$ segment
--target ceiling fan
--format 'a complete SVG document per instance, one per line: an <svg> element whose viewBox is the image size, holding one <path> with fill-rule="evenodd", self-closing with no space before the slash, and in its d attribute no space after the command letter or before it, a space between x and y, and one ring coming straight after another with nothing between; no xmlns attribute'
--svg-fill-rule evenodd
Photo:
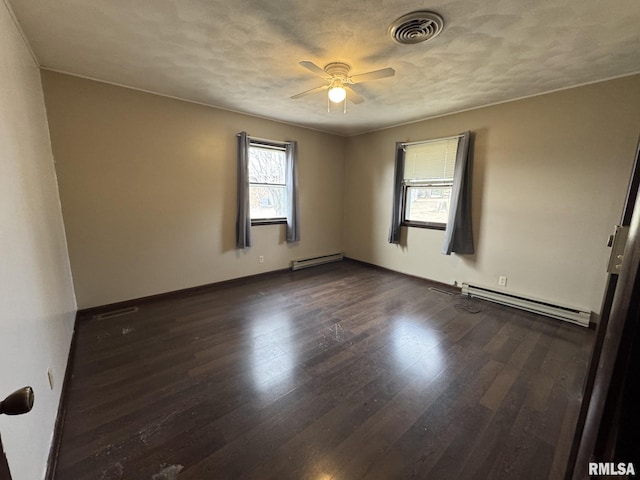
<svg viewBox="0 0 640 480"><path fill-rule="evenodd" d="M351 85L373 80L394 76L396 71L391 67L355 75L349 75L351 67L348 64L340 62L333 62L326 65L324 69L309 61L301 61L299 64L313 73L324 78L327 84L316 87L293 96L290 98L297 99L321 91L328 90L328 110L330 106L329 101L336 103L344 102L344 110L346 113L346 100L348 91L348 99L356 104L362 103L365 99L353 89Z"/></svg>

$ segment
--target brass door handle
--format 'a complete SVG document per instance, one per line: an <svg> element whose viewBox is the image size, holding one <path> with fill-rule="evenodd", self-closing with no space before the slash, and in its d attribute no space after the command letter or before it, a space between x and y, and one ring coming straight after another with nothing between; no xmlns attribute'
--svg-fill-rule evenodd
<svg viewBox="0 0 640 480"><path fill-rule="evenodd" d="M13 415L18 415L28 413L32 409L34 401L34 393L31 387L27 386L14 392L5 398L0 404L0 414Z"/></svg>

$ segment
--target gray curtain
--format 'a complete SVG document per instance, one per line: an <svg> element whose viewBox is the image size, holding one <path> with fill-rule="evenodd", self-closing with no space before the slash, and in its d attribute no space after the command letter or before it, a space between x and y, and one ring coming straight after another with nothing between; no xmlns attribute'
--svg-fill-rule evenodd
<svg viewBox="0 0 640 480"><path fill-rule="evenodd" d="M299 202L298 185L297 158L297 141L291 141L286 147L285 151L286 157L286 172L287 194L288 199L286 219L287 219L286 232L286 242L296 242L300 240Z"/></svg>
<svg viewBox="0 0 640 480"><path fill-rule="evenodd" d="M472 138L472 133L468 131L463 133L458 147L454 175L454 180L451 195L449 213L442 253L448 256L452 253L463 254L474 254L471 214L471 187L472 179L471 170L473 149L471 148Z"/></svg>
<svg viewBox="0 0 640 480"><path fill-rule="evenodd" d="M405 150L402 142L396 142L396 149L395 172L393 198L393 206L391 218L391 224L388 241L393 244L400 244L402 216L402 187L404 174Z"/></svg>
<svg viewBox="0 0 640 480"><path fill-rule="evenodd" d="M238 163L237 186L237 210L236 233L236 248L243 249L251 246L251 227L248 166L249 164L249 148L250 140L247 132L242 131L237 135L238 141Z"/></svg>

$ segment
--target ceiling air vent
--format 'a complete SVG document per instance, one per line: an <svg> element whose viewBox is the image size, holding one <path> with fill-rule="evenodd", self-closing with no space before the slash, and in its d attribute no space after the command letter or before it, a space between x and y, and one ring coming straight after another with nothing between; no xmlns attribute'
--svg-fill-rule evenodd
<svg viewBox="0 0 640 480"><path fill-rule="evenodd" d="M426 41L436 37L442 31L444 24L443 18L436 13L429 11L417 11L405 15L399 18L392 23L389 28L389 34L395 42L402 44L414 44Z"/></svg>

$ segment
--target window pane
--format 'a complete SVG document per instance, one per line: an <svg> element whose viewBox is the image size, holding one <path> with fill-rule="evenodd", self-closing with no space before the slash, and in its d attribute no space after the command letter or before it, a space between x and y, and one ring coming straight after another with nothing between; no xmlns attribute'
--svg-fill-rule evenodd
<svg viewBox="0 0 640 480"><path fill-rule="evenodd" d="M260 186L250 185L250 211L252 219L258 219L281 218L286 216L286 186Z"/></svg>
<svg viewBox="0 0 640 480"><path fill-rule="evenodd" d="M249 150L249 183L267 183L286 184L285 173L285 152L280 150L251 146Z"/></svg>
<svg viewBox="0 0 640 480"><path fill-rule="evenodd" d="M448 219L450 197L451 193L451 186L445 187L407 187L406 195L405 220L413 222L422 222L446 224Z"/></svg>

